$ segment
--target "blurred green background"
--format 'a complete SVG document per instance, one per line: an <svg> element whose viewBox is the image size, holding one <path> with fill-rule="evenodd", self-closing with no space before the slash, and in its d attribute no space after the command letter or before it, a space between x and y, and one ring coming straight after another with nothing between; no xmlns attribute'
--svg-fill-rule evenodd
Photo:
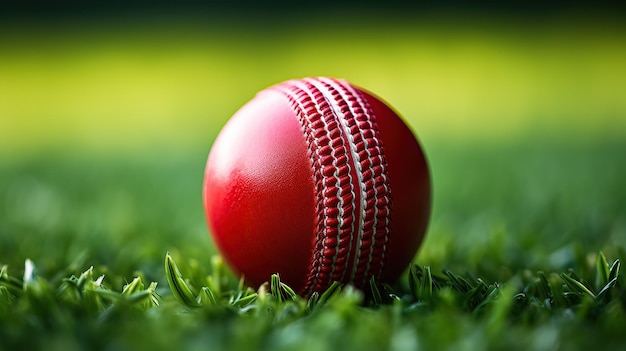
<svg viewBox="0 0 626 351"><path fill-rule="evenodd" d="M316 8L248 3L210 8L191 1L178 6L117 3L99 7L28 8L15 5L0 15L0 262L18 266L28 257L40 263L40 270L55 272L81 256L88 264L103 265L124 275L140 269L155 280L162 280L161 259L167 250L178 250L206 265L214 251L207 233L201 206L201 185L205 158L219 129L236 110L264 87L295 77L325 75L344 78L381 96L402 114L425 148L433 173L434 207L431 227L417 260L438 267L475 267L483 274L503 279L519 267L566 267L580 250L611 249L626 241L626 24L622 11L588 6L569 8L410 6L392 0L386 7L335 6L322 0Z"/></svg>
<svg viewBox="0 0 626 351"><path fill-rule="evenodd" d="M495 141L547 132L569 138L572 133L583 138L617 136L625 129L626 52L625 27L620 17L581 12L524 13L479 11L469 12L420 9L393 12L355 11L341 8L335 12L302 10L290 12L252 14L205 9L199 13L131 12L120 15L67 13L3 18L0 40L2 78L0 88L2 123L0 145L5 154L36 150L59 144L103 149L207 147L226 119L258 90L286 79L312 75L327 75L344 78L376 92L399 110L426 143L432 140L487 139Z"/></svg>

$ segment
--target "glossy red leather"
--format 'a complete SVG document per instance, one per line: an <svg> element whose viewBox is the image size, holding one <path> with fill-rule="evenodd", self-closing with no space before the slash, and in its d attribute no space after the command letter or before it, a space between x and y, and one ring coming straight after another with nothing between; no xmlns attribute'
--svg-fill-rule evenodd
<svg viewBox="0 0 626 351"><path fill-rule="evenodd" d="M361 90L366 96L376 116L387 160L393 203L391 224L390 249L383 273L383 278L387 281L394 281L406 269L418 250L424 237L430 216L431 204L431 190L430 175L425 156L418 142L409 128L392 109L368 92Z"/></svg>
<svg viewBox="0 0 626 351"><path fill-rule="evenodd" d="M309 150L299 121L289 101L275 90L264 90L238 111L224 127L212 147L207 163L204 182L204 202L208 225L214 242L230 267L238 274L244 275L248 284L256 287L268 280L273 273L280 272L281 279L297 291L301 292L309 274L316 236L315 185ZM409 264L422 241L430 213L431 196L429 172L423 152L412 133L395 112L371 94L360 90L368 101L376 117L388 165L389 179L393 201L389 246L382 277L389 282L395 280Z"/></svg>
<svg viewBox="0 0 626 351"><path fill-rule="evenodd" d="M204 201L209 227L214 241L227 263L239 274L243 274L250 285L257 286L268 280L271 274L280 272L282 279L296 289L302 286L307 275L312 246L314 229L314 192L313 177L306 144L299 124L287 100L277 92L267 91L258 95L235 114L221 131L212 148L205 172Z"/></svg>

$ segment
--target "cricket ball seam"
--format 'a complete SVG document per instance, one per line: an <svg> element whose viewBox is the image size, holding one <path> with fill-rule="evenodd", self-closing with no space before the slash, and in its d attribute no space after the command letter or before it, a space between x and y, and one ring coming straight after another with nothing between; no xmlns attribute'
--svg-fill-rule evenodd
<svg viewBox="0 0 626 351"><path fill-rule="evenodd" d="M367 255L362 250L357 264L355 256L355 267L361 267L365 264L362 276L355 276L356 270L354 270L352 279L362 285L362 279L369 276L372 269L372 262L378 265L373 270L378 279L381 275L386 256L386 251L390 234L390 219L392 198L387 173L387 163L384 155L382 142L376 121L376 117L368 102L356 89L346 82L339 83L334 80L326 78L319 78L323 81L337 89L349 108L350 113L355 119L359 126L356 130L363 139L365 157L360 155L361 160L360 169L366 162L368 167L363 178L367 178L365 174L371 176L373 194L366 199L376 202L367 208L373 207L374 213L371 219L374 239ZM365 207L362 213L365 217Z"/></svg>
<svg viewBox="0 0 626 351"><path fill-rule="evenodd" d="M349 281L360 288L364 283L364 279L369 278L373 262L377 265L374 270L378 276L382 270L381 264L384 259L384 252L381 256L380 245L384 248L389 232L388 211L379 211L377 204L382 201L386 205L390 205L389 189L385 188L380 193L377 184L385 184L386 164L382 154L382 146L378 137L374 114L363 99L359 99L360 94L347 83L325 78L307 79L324 93L329 100L343 128L347 129L348 141L356 169L360 193L360 207L358 241L358 254L354 254ZM378 223L385 223L382 230L378 230ZM381 240L376 240L376 233L382 234ZM379 214L383 215L381 221L379 221Z"/></svg>
<svg viewBox="0 0 626 351"><path fill-rule="evenodd" d="M307 142L315 180L316 197L317 229L314 254L304 291L309 292L316 287L327 285L332 279L339 280L335 273L344 271L347 259L350 253L352 236L350 233L354 230L354 197L350 166L346 156L345 146L342 142L341 130L335 127L337 123L332 112L321 92L315 91L297 81L292 81L277 87L290 101L300 121Z"/></svg>
<svg viewBox="0 0 626 351"><path fill-rule="evenodd" d="M316 195L317 227L313 257L309 268L310 272L302 292L308 294L315 290L322 290L335 280L361 287L371 275L380 277L386 257L390 232L391 190L388 184L387 166L375 116L365 97L348 83L326 78L310 78L302 80L289 81L274 87L289 100L299 120L306 140L313 169ZM359 221L355 233L355 220ZM356 186L352 174L356 176ZM351 275L346 279L348 271ZM353 242L354 236L358 242Z"/></svg>
<svg viewBox="0 0 626 351"><path fill-rule="evenodd" d="M357 216L359 221L356 235L350 235L351 238L357 237L356 247L361 253L365 244L368 248L371 241L372 235L370 226L365 224L366 212L366 196L363 170L361 166L361 159L358 152L356 139L360 131L357 127L356 134L350 127L356 123L354 116L346 107L345 101L331 85L318 79L304 79L321 92L328 102L338 122L338 127L346 137L349 151L354 165L359 194L359 204L360 214ZM354 280L359 256L361 255L354 254L353 262L349 269L344 271L339 281L344 281L346 272L350 271L350 277L348 280L357 284Z"/></svg>

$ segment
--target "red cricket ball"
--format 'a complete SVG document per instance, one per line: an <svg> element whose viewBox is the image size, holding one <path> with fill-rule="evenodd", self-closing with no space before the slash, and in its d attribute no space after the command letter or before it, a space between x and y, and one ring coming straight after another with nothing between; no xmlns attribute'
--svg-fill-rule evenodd
<svg viewBox="0 0 626 351"><path fill-rule="evenodd" d="M255 287L270 279L272 273L279 273L282 280L303 296L323 291L334 281L350 284L362 289L372 276L389 282L397 279L413 258L424 236L431 209L431 192L429 170L423 153L415 137L396 113L375 96L342 80L319 77L287 81L261 91L231 118L217 137L209 155L204 178L204 205L210 231L216 245L230 267Z"/></svg>

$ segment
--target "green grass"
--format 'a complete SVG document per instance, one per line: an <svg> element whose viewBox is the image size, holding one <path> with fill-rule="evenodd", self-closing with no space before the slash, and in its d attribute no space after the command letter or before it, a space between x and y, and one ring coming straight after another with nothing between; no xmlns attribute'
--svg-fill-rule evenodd
<svg viewBox="0 0 626 351"><path fill-rule="evenodd" d="M565 350L598 348L621 350L626 346L626 286L619 268L626 258L626 119L624 22L618 17L576 14L526 19L520 16L472 18L446 13L383 20L378 16L355 17L340 13L322 29L315 18L273 18L269 28L260 20L195 16L116 19L114 29L108 19L6 19L0 29L0 86L0 350L31 349L62 350L94 349L361 350ZM212 140L228 117L258 90L285 79L320 74L346 78L382 96L403 114L422 142L431 165L434 191L433 214L428 234L412 266L396 283L373 282L363 293L346 286L306 299L295 297L276 275L259 292L246 288L228 270L210 241L202 209L201 188L204 164Z"/></svg>
<svg viewBox="0 0 626 351"><path fill-rule="evenodd" d="M297 297L275 277L259 291L247 289L226 268L212 246L204 223L200 195L206 150L184 154L134 155L92 155L81 153L54 153L5 161L0 166L0 267L0 349L59 349L104 348L127 349L231 349L316 350L341 348L367 350L420 348L433 350L484 349L552 350L587 349L601 340L608 350L624 348L626 292L618 267L626 258L624 244L626 233L625 143L617 139L574 144L561 141L519 140L495 145L437 144L426 145L434 179L434 211L428 236L415 261L416 265L397 282L390 285L375 282L363 293L346 286L308 300Z"/></svg>

